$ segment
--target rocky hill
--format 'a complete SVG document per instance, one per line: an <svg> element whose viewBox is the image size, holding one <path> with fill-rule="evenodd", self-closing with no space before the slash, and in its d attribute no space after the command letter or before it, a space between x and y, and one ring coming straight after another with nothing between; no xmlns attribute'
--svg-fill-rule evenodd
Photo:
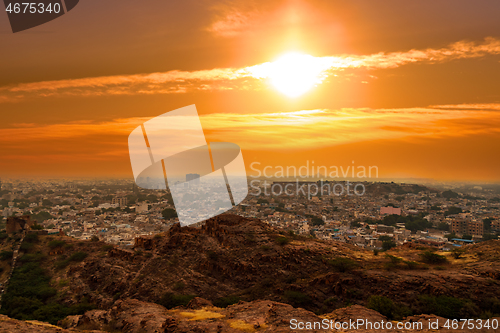
<svg viewBox="0 0 500 333"><path fill-rule="evenodd" d="M207 333L217 332L222 333L263 332L292 332L299 328L305 332L334 332L338 331L367 333L386 332L396 333L413 332L449 332L446 318L430 315L422 315L409 317L400 322L401 328L397 328L397 323L389 321L386 317L375 311L358 305L348 306L320 316L301 308L295 308L287 304L270 301L239 302L226 308L215 307L207 299L195 298L186 306L169 310L157 304L130 299L116 301L109 310L91 310L82 315L70 316L59 322L59 326L53 325L38 321L20 321L0 315L0 332L52 333L59 332L92 332L96 333L111 332L146 333L188 333L192 332ZM476 329L460 329L452 330L458 333L472 332L485 333L492 331L486 328ZM376 323L385 326L383 330L375 328ZM438 326L429 327L430 322L434 323ZM338 329L341 325L345 325L346 329ZM390 323L392 328L387 328Z"/></svg>
<svg viewBox="0 0 500 333"><path fill-rule="evenodd" d="M223 215L209 220L201 227L174 227L164 234L148 239L139 240L135 249L125 250L98 242L84 242L63 236L28 236L21 247L21 254L10 285L2 301L2 313L18 319L37 319L56 323L69 314L74 326L75 315L96 317L106 317L108 322L120 321L123 306L133 312L132 302L165 311L181 325L171 332L183 332L182 317L175 308L186 305L195 297L202 297L217 306L216 312L228 319L230 309L247 304L249 310L262 302L305 309L312 316L326 316L334 311L355 304L375 309L390 319L402 319L411 315L432 314L450 318L473 318L498 316L500 312L500 241L490 241L468 247L458 260L447 253L433 253L424 248L396 248L378 255L346 244L293 235L271 227L256 219L248 219L232 215ZM35 279L37 287L27 295L21 286L28 284ZM94 329L105 329L102 324L94 325ZM6 239L1 246L9 246ZM30 296L35 293L36 303ZM224 321L220 325L232 326Z"/></svg>

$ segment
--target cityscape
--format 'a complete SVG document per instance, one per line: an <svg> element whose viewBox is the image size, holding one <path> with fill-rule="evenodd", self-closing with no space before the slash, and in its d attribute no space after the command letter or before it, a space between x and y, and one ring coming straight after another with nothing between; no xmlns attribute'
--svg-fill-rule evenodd
<svg viewBox="0 0 500 333"><path fill-rule="evenodd" d="M241 204L231 209L228 213L261 220L270 225L293 233L330 241L350 243L364 249L381 250L397 245L414 246L421 244L447 250L467 244L497 238L500 231L500 187L493 185L476 186L440 185L436 187L392 182L362 182L365 194L359 195L320 192L313 196L304 195L296 189L324 185L323 181L277 182L253 179L250 193ZM48 234L63 234L82 240L96 239L126 248L132 248L137 238L151 237L169 230L178 220L172 197L168 190L143 190L129 180L55 180L33 181L12 180L2 182L0 208L3 226L9 234L30 227L21 220L28 220ZM203 186L197 174L187 174L186 180L192 188ZM289 193L273 191L276 184L287 188ZM221 206L221 211L228 210Z"/></svg>
<svg viewBox="0 0 500 333"><path fill-rule="evenodd" d="M4 0L0 27L0 333L216 333L257 333L292 332L331 333L482 333L499 332L500 313L500 1L440 0L399 1L343 0L80 1L76 0L26 2Z"/></svg>

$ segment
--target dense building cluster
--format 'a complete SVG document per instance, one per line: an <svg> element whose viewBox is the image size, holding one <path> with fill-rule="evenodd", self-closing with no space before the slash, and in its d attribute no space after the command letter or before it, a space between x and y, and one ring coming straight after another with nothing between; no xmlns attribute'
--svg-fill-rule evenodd
<svg viewBox="0 0 500 333"><path fill-rule="evenodd" d="M425 186L409 184L362 182L363 194L351 192L320 191L312 195L302 188L324 184L314 181L289 183L285 182L274 183L290 192L274 191L272 182L259 181L250 185L250 193L242 203L228 212L247 217L258 218L270 224L295 233L319 238L351 243L364 248L382 249L386 246L424 244L442 248L454 246L458 244L495 238L500 231L500 196L498 187L488 188L454 185ZM136 238L151 236L167 230L178 221L171 194L164 190L145 190L139 188L129 180L47 180L39 181L11 180L0 185L0 213L3 218L2 222L8 233L20 231L29 222L29 227L35 224L49 233L62 233L80 239L97 238L113 244L132 246ZM345 189L346 182L336 183Z"/></svg>

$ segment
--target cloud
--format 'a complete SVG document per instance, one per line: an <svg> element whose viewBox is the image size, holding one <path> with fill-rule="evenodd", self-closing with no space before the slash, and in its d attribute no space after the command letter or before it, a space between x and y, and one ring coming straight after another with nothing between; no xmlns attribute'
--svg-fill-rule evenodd
<svg viewBox="0 0 500 333"><path fill-rule="evenodd" d="M24 98L29 97L80 96L127 95L176 94L193 91L236 90L260 90L266 88L266 81L272 74L278 63L274 62L267 62L257 65L240 68L223 68L193 71L181 71L177 70L159 73L108 76L24 83L0 87L0 103L19 101ZM485 39L483 43L461 41L444 48L438 49L412 50L404 52L380 53L368 55L344 55L308 58L308 66L313 65L321 71L321 79L347 68L358 69L363 68L368 70L394 68L413 63L435 64L458 59L468 59L500 54L500 40L491 37Z"/></svg>
<svg viewBox="0 0 500 333"><path fill-rule="evenodd" d="M258 3L258 1L247 1L243 2L233 1L226 1L221 3L219 2L211 7L212 11L215 13L213 22L205 29L216 36L225 37L235 37L257 28L263 29L281 18L276 12L277 10L276 5L279 5L280 1L269 1L266 3Z"/></svg>
<svg viewBox="0 0 500 333"><path fill-rule="evenodd" d="M202 122L209 136L239 143L246 149L265 150L281 150L314 149L350 143L383 139L398 139L410 137L425 137L430 138L451 137L491 133L500 133L500 113L456 110L441 111L428 108L417 108L413 109L352 109L330 110L315 110L281 113L274 113L247 115L231 114L214 114L202 117Z"/></svg>
<svg viewBox="0 0 500 333"><path fill-rule="evenodd" d="M447 110L447 109L464 110L483 110L488 111L486 110L495 111L500 111L500 104L494 103L477 103L473 104L461 104L439 105L434 105L430 106L431 108Z"/></svg>
<svg viewBox="0 0 500 333"><path fill-rule="evenodd" d="M453 137L477 134L500 133L500 112L469 110L439 110L431 108L385 109L346 109L330 110L323 109L288 112L253 114L232 114L224 113L204 115L200 116L201 122L209 141L226 141L238 143L243 149L260 150L283 150L312 149L349 143L382 139L398 139L408 137ZM0 129L0 145L7 147L29 147L28 143L39 145L70 140L76 145L85 145L89 142L103 142L103 145L91 146L96 150L110 155L117 144L125 151L128 134L136 127L145 122L149 118L135 117L101 122L83 121L44 125L18 124L10 128ZM105 142L113 142L112 146L107 148Z"/></svg>
<svg viewBox="0 0 500 333"><path fill-rule="evenodd" d="M246 13L234 10L226 14L224 18L213 23L207 28L208 31L220 36L227 37L232 37L236 36L240 34L251 27L258 16L258 12Z"/></svg>

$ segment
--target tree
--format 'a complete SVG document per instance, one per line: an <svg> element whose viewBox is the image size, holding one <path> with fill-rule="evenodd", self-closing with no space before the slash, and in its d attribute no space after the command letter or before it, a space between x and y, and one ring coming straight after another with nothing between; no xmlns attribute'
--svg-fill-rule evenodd
<svg viewBox="0 0 500 333"><path fill-rule="evenodd" d="M158 197L156 195L150 194L151 195L147 195L146 200L150 202L150 203L154 203L158 202Z"/></svg>
<svg viewBox="0 0 500 333"><path fill-rule="evenodd" d="M443 237L447 238L449 240L456 238L458 238L456 234L454 233L450 233L452 234L448 234Z"/></svg>
<svg viewBox="0 0 500 333"><path fill-rule="evenodd" d="M440 230L445 231L449 231L449 225L445 222L439 222L437 228Z"/></svg>
<svg viewBox="0 0 500 333"><path fill-rule="evenodd" d="M462 248L456 248L451 251L452 256L456 259L460 259L465 252L466 251Z"/></svg>
<svg viewBox="0 0 500 333"><path fill-rule="evenodd" d="M382 246L383 251L386 251L391 249L392 248L396 247L397 245L394 241L390 240L386 241L383 241Z"/></svg>
<svg viewBox="0 0 500 333"><path fill-rule="evenodd" d="M352 222L351 223L351 228L357 228L361 227L361 225L359 221L354 221Z"/></svg>
<svg viewBox="0 0 500 333"><path fill-rule="evenodd" d="M167 208L162 211L162 215L166 220L178 217L178 216L175 210L171 208Z"/></svg>
<svg viewBox="0 0 500 333"><path fill-rule="evenodd" d="M51 214L45 211L42 211L38 213L31 216L32 219L37 222L40 223L44 222L46 220L55 218L51 215Z"/></svg>
<svg viewBox="0 0 500 333"><path fill-rule="evenodd" d="M484 241L492 240L496 240L498 239L498 235L493 234L489 233L484 233L482 239Z"/></svg>
<svg viewBox="0 0 500 333"><path fill-rule="evenodd" d="M455 215L463 212L462 209L463 208L453 206L451 207L449 207L447 211L443 214L446 216L451 215Z"/></svg>
<svg viewBox="0 0 500 333"><path fill-rule="evenodd" d="M311 218L311 222L313 226L323 225L326 223L320 218L315 216Z"/></svg>
<svg viewBox="0 0 500 333"><path fill-rule="evenodd" d="M488 232L491 231L491 224L493 220L494 222L494 219L490 217L491 218L487 218L483 219L484 231Z"/></svg>
<svg viewBox="0 0 500 333"><path fill-rule="evenodd" d="M376 311L390 319L401 319L406 316L411 315L411 311L406 307L399 304L394 303L390 298L383 296L375 295L371 295L368 300L367 307Z"/></svg>
<svg viewBox="0 0 500 333"><path fill-rule="evenodd" d="M46 199L45 198L42 202L42 206L48 207L52 207L53 205L53 204L50 200Z"/></svg>
<svg viewBox="0 0 500 333"><path fill-rule="evenodd" d="M435 264L446 263L447 261L446 257L438 254L431 251L426 251L420 254L419 254L424 262L431 264Z"/></svg>

